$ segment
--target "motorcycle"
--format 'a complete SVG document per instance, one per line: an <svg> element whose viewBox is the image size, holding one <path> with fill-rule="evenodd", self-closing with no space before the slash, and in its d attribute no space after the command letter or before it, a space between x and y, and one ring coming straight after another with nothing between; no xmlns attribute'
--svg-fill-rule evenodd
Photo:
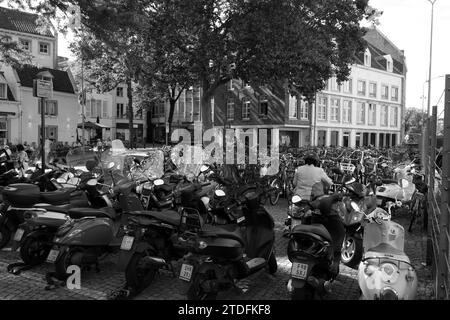
<svg viewBox="0 0 450 320"><path fill-rule="evenodd" d="M229 289L233 287L239 287L239 281L265 268L272 274L276 273L277 265L274 250L275 235L273 218L260 204L259 195L255 192L248 192L244 198L235 200L235 204L227 207L228 212L234 216L234 224L228 225L205 225L199 220L198 232L194 234L185 233L182 237L189 248L189 252L184 258L179 277L190 284L186 295L189 300L215 299L220 291ZM187 221L187 214L183 212L184 221ZM222 190L221 194L226 194Z"/></svg>
<svg viewBox="0 0 450 320"><path fill-rule="evenodd" d="M391 214L381 208L377 208L368 215L363 213L366 222L363 243L364 255L358 269L358 282L360 287L362 300L414 300L417 292L418 279L414 268L410 260L404 251L404 228L396 222L391 221ZM351 203L355 211L360 210L359 206L355 203ZM389 203L389 211L392 203Z"/></svg>

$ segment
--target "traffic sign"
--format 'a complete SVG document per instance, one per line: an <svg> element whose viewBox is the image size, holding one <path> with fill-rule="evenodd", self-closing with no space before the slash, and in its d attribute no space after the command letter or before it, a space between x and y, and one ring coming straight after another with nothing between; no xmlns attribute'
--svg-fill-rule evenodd
<svg viewBox="0 0 450 320"><path fill-rule="evenodd" d="M53 86L52 81L37 79L35 79L33 83L33 94L35 97L44 98L53 98Z"/></svg>

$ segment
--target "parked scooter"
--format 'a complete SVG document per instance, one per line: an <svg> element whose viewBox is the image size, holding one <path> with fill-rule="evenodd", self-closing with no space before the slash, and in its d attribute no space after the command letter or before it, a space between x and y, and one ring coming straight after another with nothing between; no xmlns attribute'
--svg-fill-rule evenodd
<svg viewBox="0 0 450 320"><path fill-rule="evenodd" d="M189 245L191 253L187 254L183 263L179 277L183 280L189 282L189 288L187 294L188 299L193 300L215 299L220 291L229 289L233 287L239 287L239 281L265 268L272 274L276 272L277 266L274 250L274 244L275 238L273 217L260 205L258 193L247 193L245 199L236 199L235 205L229 206L228 210L233 211L237 222L233 225L199 225L199 231L195 234L186 234L182 236Z"/></svg>
<svg viewBox="0 0 450 320"><path fill-rule="evenodd" d="M287 249L288 259L292 262L291 277L288 282L287 288L293 300L312 300L317 296L321 297L326 294L328 289L339 273L338 263L340 262L337 253L337 246L340 239L335 234L336 242L335 244L332 236L325 226L335 222L340 224L340 217L335 215L330 215L331 211L336 210L335 206L343 197L339 194L332 194L334 195L323 196L309 202L310 210L303 210L302 220L311 224L296 224L291 230L288 237L290 238ZM292 198L293 203L301 203L302 199L297 195Z"/></svg>
<svg viewBox="0 0 450 320"><path fill-rule="evenodd" d="M414 300L416 296L418 281L415 270L410 260L404 251L404 228L396 222L391 221L391 214L381 208L377 208L368 215L364 214L366 222L363 242L364 254L362 261L359 266L358 273L358 281L362 294L360 299L367 300ZM359 206L355 203L351 203L355 211L360 210ZM392 204L393 203L389 203L389 211Z"/></svg>

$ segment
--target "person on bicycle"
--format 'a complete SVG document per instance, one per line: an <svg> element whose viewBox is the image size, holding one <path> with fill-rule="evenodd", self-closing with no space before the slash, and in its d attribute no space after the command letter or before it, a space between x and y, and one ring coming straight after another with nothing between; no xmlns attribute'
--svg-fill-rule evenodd
<svg viewBox="0 0 450 320"><path fill-rule="evenodd" d="M328 177L328 176L323 169L319 167L320 163L320 160L316 153L310 152L304 157L305 165L298 167L295 172L293 180L294 191L293 195L299 195L302 199L307 200L313 200L317 197L325 194L324 187L330 187L333 183L332 179Z"/></svg>

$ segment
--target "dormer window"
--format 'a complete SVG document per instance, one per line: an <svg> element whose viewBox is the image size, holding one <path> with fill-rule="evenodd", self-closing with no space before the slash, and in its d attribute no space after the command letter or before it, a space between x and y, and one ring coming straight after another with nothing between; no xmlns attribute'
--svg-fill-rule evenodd
<svg viewBox="0 0 450 320"><path fill-rule="evenodd" d="M1 72L0 75L0 99L7 99L7 84L6 80L2 74Z"/></svg>
<svg viewBox="0 0 450 320"><path fill-rule="evenodd" d="M364 56L364 65L368 67L371 67L371 54L369 49L366 49Z"/></svg>
<svg viewBox="0 0 450 320"><path fill-rule="evenodd" d="M391 56L390 55L386 55L385 57L386 61L386 71L389 72L393 72L393 61Z"/></svg>

